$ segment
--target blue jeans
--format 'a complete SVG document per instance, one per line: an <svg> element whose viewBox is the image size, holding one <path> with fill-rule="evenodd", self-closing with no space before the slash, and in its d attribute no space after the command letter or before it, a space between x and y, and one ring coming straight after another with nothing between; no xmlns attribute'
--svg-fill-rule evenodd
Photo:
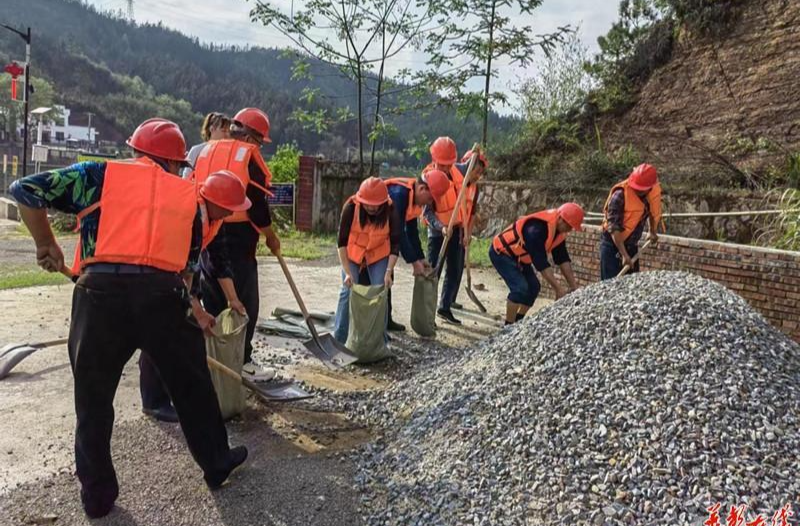
<svg viewBox="0 0 800 526"><path fill-rule="evenodd" d="M616 277L623 268L622 259L616 246L610 241L603 239L600 244L600 264L601 280L608 280ZM638 245L635 244L630 246L626 245L626 249L630 257L634 257L638 252ZM637 261L628 273L635 273L639 272L639 262Z"/></svg>
<svg viewBox="0 0 800 526"><path fill-rule="evenodd" d="M457 295L461 282L465 259L465 254L461 239L462 235L462 227L454 227L452 235L445 254L445 275L439 305L441 309L449 311ZM438 261L439 253L444 242L444 236L429 236L428 241L428 259L432 267L436 267Z"/></svg>
<svg viewBox="0 0 800 526"><path fill-rule="evenodd" d="M517 304L524 305L529 307L533 305L539 294L541 287L540 283L531 264L524 265L520 265L515 258L503 254L499 254L495 251L493 246L490 246L489 253L489 257L493 265L507 285L510 291L507 297L508 301Z"/></svg>
<svg viewBox="0 0 800 526"><path fill-rule="evenodd" d="M335 318L334 336L336 340L344 344L347 340L349 328L349 304L351 289L344 285L344 281L346 274L342 270L342 280L343 284L341 288ZM386 272L388 268L388 264L389 258L384 258L366 267L366 274L369 276L369 285L383 285ZM359 283L360 266L350 262L350 272L355 284Z"/></svg>

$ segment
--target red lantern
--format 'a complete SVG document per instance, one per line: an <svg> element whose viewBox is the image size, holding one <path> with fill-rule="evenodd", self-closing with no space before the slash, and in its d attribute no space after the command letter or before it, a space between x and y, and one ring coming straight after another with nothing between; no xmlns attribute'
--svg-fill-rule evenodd
<svg viewBox="0 0 800 526"><path fill-rule="evenodd" d="M4 71L8 73L12 76L11 89L11 96L12 100L17 100L17 78L23 74L24 74L25 69L16 62L12 62L12 63L4 67Z"/></svg>

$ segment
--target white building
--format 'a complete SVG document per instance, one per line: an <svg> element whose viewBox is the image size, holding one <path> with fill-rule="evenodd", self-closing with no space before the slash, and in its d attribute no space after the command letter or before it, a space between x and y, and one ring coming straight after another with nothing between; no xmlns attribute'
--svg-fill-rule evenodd
<svg viewBox="0 0 800 526"><path fill-rule="evenodd" d="M82 124L74 124L70 122L71 110L61 106L55 106L52 111L44 113L46 117L39 130L37 115L33 115L32 123L37 134L35 142L47 145L57 145L92 146L97 144L98 133L95 127L91 126L91 114L82 114L78 120ZM51 114L56 116L48 118Z"/></svg>

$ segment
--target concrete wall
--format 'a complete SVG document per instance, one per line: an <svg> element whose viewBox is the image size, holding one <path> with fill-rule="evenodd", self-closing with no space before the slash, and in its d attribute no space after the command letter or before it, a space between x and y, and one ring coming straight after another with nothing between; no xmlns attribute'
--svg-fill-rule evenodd
<svg viewBox="0 0 800 526"><path fill-rule="evenodd" d="M609 188L575 188L570 190L539 188L529 183L486 181L481 183L480 209L477 223L479 235L486 237L496 234L520 216L535 211L556 206L567 200L573 200L584 206L587 211L601 212L608 194ZM731 191L721 192L699 192L667 188L663 200L665 212L713 212L770 209L777 207L776 196L770 197L761 194ZM667 232L674 235L703 239L720 240L748 244L752 242L759 228L769 219L765 216L712 218L674 218L667 221Z"/></svg>
<svg viewBox="0 0 800 526"><path fill-rule="evenodd" d="M357 164L328 161L318 158L306 156L301 156L298 183L298 195L297 228L302 231L310 231L332 232L337 230L343 204L352 195L356 192L363 178L359 171Z"/></svg>
<svg viewBox="0 0 800 526"><path fill-rule="evenodd" d="M744 298L773 324L800 342L800 252L794 252L661 235L659 247L642 252L641 270L677 270L691 272L715 281L733 290ZM583 232L574 232L569 235L568 246L578 280L583 285L599 281L599 250L600 228L591 226L585 228ZM545 284L542 288L543 295L551 295L550 287Z"/></svg>

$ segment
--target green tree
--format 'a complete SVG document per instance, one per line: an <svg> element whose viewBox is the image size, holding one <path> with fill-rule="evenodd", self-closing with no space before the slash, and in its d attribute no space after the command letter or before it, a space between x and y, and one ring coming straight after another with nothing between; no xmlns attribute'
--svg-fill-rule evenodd
<svg viewBox="0 0 800 526"><path fill-rule="evenodd" d="M424 48L429 56L428 64L429 70L423 73L421 79L430 91L443 94L446 100L456 105L462 114L479 114L482 118L482 143L487 144L490 110L494 103L507 104L506 94L492 90L492 80L497 74L496 65L499 60L522 66L529 65L539 50L549 54L571 29L563 26L550 34L537 35L529 25L518 23L542 5L543 0L444 0L435 4L439 28L427 34ZM470 91L466 88L468 82L479 77L483 82L482 94Z"/></svg>
<svg viewBox="0 0 800 526"><path fill-rule="evenodd" d="M538 122L552 120L562 116L581 102L592 86L591 78L584 67L588 59L588 50L575 32L554 52L550 54L536 71L535 75L527 79L514 91L520 98L520 111L528 122Z"/></svg>
<svg viewBox="0 0 800 526"><path fill-rule="evenodd" d="M293 182L297 179L299 168L299 159L302 153L295 143L290 143L278 146L276 152L268 162L268 166L272 174L272 182Z"/></svg>
<svg viewBox="0 0 800 526"><path fill-rule="evenodd" d="M17 91L19 100L15 101L10 98L11 86L11 77L5 74L0 77L0 113L5 119L5 131L13 135L19 127L24 119L22 97L24 90L24 85L18 80ZM31 76L31 81L34 91L30 100L30 109L41 107L53 107L56 101L54 86L45 79ZM47 114L46 121L58 118L57 112L52 111ZM31 119L31 129L33 129L33 119Z"/></svg>

